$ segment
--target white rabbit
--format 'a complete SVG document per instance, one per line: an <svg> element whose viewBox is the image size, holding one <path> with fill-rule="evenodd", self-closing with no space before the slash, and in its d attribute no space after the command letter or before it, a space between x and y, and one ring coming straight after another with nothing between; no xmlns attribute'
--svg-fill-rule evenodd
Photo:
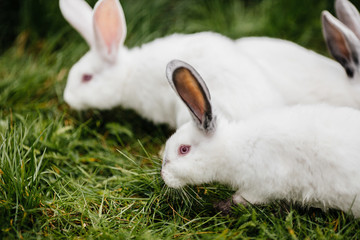
<svg viewBox="0 0 360 240"><path fill-rule="evenodd" d="M193 119L178 129L175 134L168 139L164 153L161 174L166 184L173 188L180 188L188 184L197 184L210 183L214 181L231 186L236 192L228 203L232 202L237 204L241 203L262 204L281 199L299 203L308 206L320 207L325 210L329 208L339 209L351 213L356 217L360 216L360 112L351 108L330 106L325 104L287 107L266 111L255 115L245 120L233 122L220 115L210 101L210 94L205 83L195 69L189 65L180 61L174 60L168 64L167 75L170 84L188 108Z"/></svg>
<svg viewBox="0 0 360 240"><path fill-rule="evenodd" d="M90 50L74 65L70 71L64 94L65 101L72 107L76 109L96 108L103 109L108 109L118 105L136 110L140 115L157 123L167 123L172 127L176 127L189 120L186 108L180 102L171 92L164 75L164 68L171 59L180 58L190 62L209 79L209 86L213 89L214 95L224 96L216 104L223 114L236 119L245 117L265 107L277 106L282 105L282 99L272 87L266 82L266 78L257 66L253 65L246 57L236 53L236 45L234 41L219 34L207 32L187 35L176 34L153 41L138 48L128 49L123 45L126 32L124 13L118 0L101 0L97 2L93 12L84 0L60 0L60 8L64 16L82 35L90 46ZM234 116L231 112L231 106L225 104L225 99L243 106L243 111ZM238 93L242 93L242 101L238 101ZM228 89L229 85L235 86L236 90ZM240 78L247 79L247 81L236 81ZM110 25L105 28L106 23ZM243 71L244 67L248 71Z"/></svg>
<svg viewBox="0 0 360 240"><path fill-rule="evenodd" d="M70 71L64 94L65 101L72 107L76 109L96 108L101 109L108 109L119 105L133 109L146 118L156 123L166 123L173 127L177 127L189 120L186 109L176 97L171 94L163 73L165 65L172 59L177 58L191 63L207 80L208 85L217 100L213 103L220 112L229 119L240 120L263 109L300 103L312 103L325 102L336 105L360 107L360 87L357 81L349 81L341 66L334 61L321 56L292 43L274 39L263 38L258 40L250 38L241 40L242 42L251 41L253 46L247 47L218 34L208 32L186 35L176 34L153 41L138 48L128 49L123 45L126 33L126 27L124 13L118 0L100 0L93 9L83 0L60 0L60 8L64 16L73 27L78 30L90 46L90 50L74 65ZM233 111L234 107L242 111ZM257 52L262 53L258 57Z"/></svg>

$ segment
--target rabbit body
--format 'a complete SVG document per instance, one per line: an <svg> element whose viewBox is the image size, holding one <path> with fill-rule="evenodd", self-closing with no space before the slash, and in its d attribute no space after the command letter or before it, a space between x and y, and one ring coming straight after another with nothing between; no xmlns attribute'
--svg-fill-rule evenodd
<svg viewBox="0 0 360 240"><path fill-rule="evenodd" d="M236 41L239 51L248 56L261 70L270 82L283 98L286 105L302 104L325 103L337 106L348 106L356 108L360 108L360 75L356 74L350 79L340 64L333 60L301 46L289 41L278 39L263 37L246 37Z"/></svg>
<svg viewBox="0 0 360 240"><path fill-rule="evenodd" d="M97 68L107 63L100 61L97 52L90 50L72 69L68 78L78 78L86 67L87 73L91 73L95 76L90 82L68 81L64 94L64 99L76 109L96 108L101 109L109 109L119 105L134 110L155 123L166 123L175 128L190 120L186 109L171 92L164 76L164 67L171 60L176 58L189 62L205 77L215 99L214 104L228 119L241 120L263 109L301 103L308 104L325 102L330 104L358 108L360 104L360 86L357 79L350 80L338 63L290 42L278 39L264 38L244 38L235 42L219 34L210 32L204 32L189 35L183 34L174 34L131 49L124 47L120 49L116 65L106 67L105 70L97 72ZM233 102L232 107L226 102ZM233 111L240 108L242 111Z"/></svg>
<svg viewBox="0 0 360 240"><path fill-rule="evenodd" d="M356 216L360 216L360 112L349 108L338 108L319 106L296 106L267 112L240 122L231 122L219 117L215 133L210 137L203 135L191 121L179 129L176 133L167 143L167 149L175 150L164 157L170 159L168 166L164 166L162 172L165 181L169 186L178 187L187 184L200 184L214 181L229 185L236 191L233 198L235 203L241 203L245 200L253 204L261 204L283 199L314 207L339 209L346 212L350 210ZM181 159L177 159L176 147L180 144L192 144L192 151Z"/></svg>
<svg viewBox="0 0 360 240"><path fill-rule="evenodd" d="M360 111L347 107L337 107L323 104L313 105L300 105L267 110L256 114L244 120L238 121L229 120L217 112L216 107L211 106L210 93L200 75L188 64L178 61L172 61L168 66L167 76L170 84L187 107L193 120L183 125L167 141L164 153L161 174L165 182L169 187L180 188L188 184L198 184L209 183L214 181L229 185L236 191L232 199L236 203L244 203L261 204L283 199L309 206L319 207L323 209L334 208L353 213L356 218L360 216Z"/></svg>
<svg viewBox="0 0 360 240"><path fill-rule="evenodd" d="M310 106L304 107L299 106L266 114L239 124L224 124L224 131L219 123L217 131L219 140L223 142L231 136L238 139L227 141L223 148L228 161L222 165L223 177L233 175L234 179L228 177L224 182L236 188L241 197L254 204L265 203L278 199L284 199L315 207L340 209L346 212L351 209L355 216L360 216L360 153L359 149L360 143L360 113L351 109L337 109L326 106Z"/></svg>
<svg viewBox="0 0 360 240"><path fill-rule="evenodd" d="M213 102L222 113L232 119L242 119L266 107L281 106L283 101L281 97L266 80L259 68L248 61L248 57L234 53L235 42L221 35L209 31L190 35L175 34L154 41L135 48L129 49L122 47L117 60L118 64L104 68L105 70L97 72L96 68L101 68L102 64L96 52L92 50L81 59L71 70L69 74L69 79L78 79L86 67L94 77L90 82L68 81L64 95L65 100L75 108L80 109L92 108L107 109L117 106L120 102L123 107L133 109L146 118L156 123L166 123L175 128L190 120L189 116L185 107L172 93L164 75L166 64L175 57L186 60L195 66L209 80L208 84L217 100ZM236 114L231 109L236 105L244 110ZM233 106L226 105L227 101L234 102ZM239 81L238 79L246 79L246 81ZM230 84L233 88L227 88ZM238 99L241 94L241 101ZM228 53L224 57L224 52ZM243 71L244 67L248 71Z"/></svg>

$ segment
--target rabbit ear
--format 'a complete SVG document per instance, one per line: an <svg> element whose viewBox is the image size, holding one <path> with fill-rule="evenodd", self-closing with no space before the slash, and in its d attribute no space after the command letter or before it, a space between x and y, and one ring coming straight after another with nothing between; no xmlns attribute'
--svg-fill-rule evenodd
<svg viewBox="0 0 360 240"><path fill-rule="evenodd" d="M124 13L122 8L118 0L99 0L95 6L93 20L95 36L96 45L98 52L103 58L113 64L116 61L117 55L120 45L124 42L126 35L126 23Z"/></svg>
<svg viewBox="0 0 360 240"><path fill-rule="evenodd" d="M194 120L199 128L206 133L213 131L215 126L215 118L212 113L212 106L210 101L211 99L209 91L205 83L201 77L198 73L193 67L186 63L179 60L173 60L167 64L166 74L169 82L171 86L179 96L188 108Z"/></svg>
<svg viewBox="0 0 360 240"><path fill-rule="evenodd" d="M346 25L349 29L353 31L356 36L360 39L360 15L358 11L354 5L349 2L351 1L345 0L336 0L335 5L336 14L339 20Z"/></svg>
<svg viewBox="0 0 360 240"><path fill-rule="evenodd" d="M360 41L350 29L349 29L342 23L334 17L327 11L323 11L322 16L323 34L328 48L333 57L345 68L346 72L349 77L353 77L355 72L359 66L358 51L359 51Z"/></svg>
<svg viewBox="0 0 360 240"><path fill-rule="evenodd" d="M89 46L93 46L95 43L94 38L94 34L92 26L92 8L88 5L86 1L82 0L60 0L59 5L61 12L64 17L82 36L85 39Z"/></svg>

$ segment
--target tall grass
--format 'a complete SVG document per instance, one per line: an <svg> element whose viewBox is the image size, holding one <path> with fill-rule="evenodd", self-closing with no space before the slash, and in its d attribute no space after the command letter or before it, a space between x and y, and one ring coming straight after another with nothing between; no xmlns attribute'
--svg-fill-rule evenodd
<svg viewBox="0 0 360 240"><path fill-rule="evenodd" d="M63 101L62 94L69 69L89 48L76 32L62 19L56 1L35 0L2 4L3 13L0 17L7 19L16 19L11 24L0 24L4 45L0 62L0 238L17 238L28 239L43 238L138 239L251 239L255 238L280 239L360 239L359 222L341 211L322 212L316 209L305 209L295 205L279 202L263 206L236 207L230 216L222 216L212 207L215 202L229 197L233 193L223 185L211 185L188 187L181 191L176 191L166 188L159 174L161 161L158 155L162 145L171 132L166 126L156 126L129 110L119 108L109 111L92 110L83 112L72 111ZM189 33L210 30L219 32L233 38L251 35L265 35L290 39L325 54L325 49L320 30L320 11L326 8L332 10L332 0L317 1L259 0L255 1L225 0L198 1L186 0L166 1L122 0L128 24L128 36L125 45L132 47L175 32Z"/></svg>

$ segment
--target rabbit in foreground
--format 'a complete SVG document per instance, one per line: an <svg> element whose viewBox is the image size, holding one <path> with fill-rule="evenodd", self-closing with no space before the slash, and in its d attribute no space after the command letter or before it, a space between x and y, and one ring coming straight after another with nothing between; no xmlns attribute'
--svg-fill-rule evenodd
<svg viewBox="0 0 360 240"><path fill-rule="evenodd" d="M213 104L223 115L230 119L241 120L261 110L290 104L327 102L336 105L360 107L360 89L355 87L357 81L350 81L340 66L334 61L302 48L295 44L280 40L263 38L262 41L254 41L254 45L247 47L218 34L207 32L186 35L176 34L150 42L138 48L128 49L123 45L126 34L126 25L123 11L118 0L100 0L93 9L83 0L60 0L60 8L64 16L73 27L78 30L90 46L90 50L74 65L70 71L63 98L71 107L79 110L88 108L109 109L118 105L133 109L146 118L156 123L166 123L171 127L175 128L190 120L185 107L171 92L164 78L163 67L173 58L181 59L190 63L206 78L215 100ZM257 49L261 49L260 56L250 54L257 53ZM284 51L292 54L283 54Z"/></svg>
<svg viewBox="0 0 360 240"><path fill-rule="evenodd" d="M270 110L255 115L243 121L231 121L217 113L217 109L213 107L210 97L210 93L205 83L195 69L183 62L175 60L167 65L167 76L170 84L180 99L184 102L191 114L193 121L187 123L177 130L175 134L168 139L164 152L161 175L167 186L174 188L180 188L188 184L198 184L209 183L214 181L231 186L236 192L228 203L244 204L263 204L280 199L296 202L306 206L312 206L324 209L333 208L352 213L356 217L360 217L360 112L351 108L321 105L296 106ZM223 205L230 208L230 204Z"/></svg>

